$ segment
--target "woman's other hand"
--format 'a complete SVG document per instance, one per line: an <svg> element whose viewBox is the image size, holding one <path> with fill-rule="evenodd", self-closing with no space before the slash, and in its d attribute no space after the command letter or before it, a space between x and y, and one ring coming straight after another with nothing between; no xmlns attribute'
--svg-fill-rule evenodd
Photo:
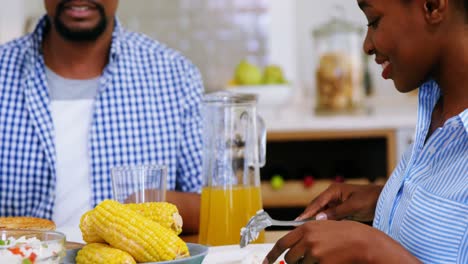
<svg viewBox="0 0 468 264"><path fill-rule="evenodd" d="M310 221L298 227L290 232L278 241L266 257L264 263L272 263L284 252L289 249L284 258L287 263L301 263L305 264L314 263L326 264L355 263L421 263L398 243L382 232L367 225L352 221Z"/></svg>
<svg viewBox="0 0 468 264"><path fill-rule="evenodd" d="M298 220L306 219L315 216L317 220L338 220L348 218L358 221L368 222L373 220L377 201L383 186L373 185L358 185L335 183L313 200L304 211L297 219Z"/></svg>

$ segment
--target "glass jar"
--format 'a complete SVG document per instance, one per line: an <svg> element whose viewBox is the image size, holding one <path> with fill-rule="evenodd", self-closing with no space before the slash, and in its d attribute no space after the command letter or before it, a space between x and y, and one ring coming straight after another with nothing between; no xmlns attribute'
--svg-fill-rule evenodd
<svg viewBox="0 0 468 264"><path fill-rule="evenodd" d="M363 77L363 50L362 52L363 31L361 27L356 26L337 16L329 22L319 27L313 31L313 38L316 49L316 69L315 73L316 79L316 113L320 114L353 113L362 108L364 96Z"/></svg>

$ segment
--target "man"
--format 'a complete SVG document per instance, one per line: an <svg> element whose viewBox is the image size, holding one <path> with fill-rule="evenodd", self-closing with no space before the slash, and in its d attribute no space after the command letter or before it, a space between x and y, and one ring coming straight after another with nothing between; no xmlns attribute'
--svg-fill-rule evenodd
<svg viewBox="0 0 468 264"><path fill-rule="evenodd" d="M114 17L118 4L118 0L44 0L47 15L41 20L33 33L0 47L0 216L14 216L25 215L53 219L61 231L71 227L76 229L81 215L104 199L113 198L109 170L117 165L162 164L168 166L168 189L167 200L177 205L185 221L184 232L194 232L198 229L199 195L201 184L201 129L200 102L203 91L202 80L196 68L181 55L141 35L125 31Z"/></svg>

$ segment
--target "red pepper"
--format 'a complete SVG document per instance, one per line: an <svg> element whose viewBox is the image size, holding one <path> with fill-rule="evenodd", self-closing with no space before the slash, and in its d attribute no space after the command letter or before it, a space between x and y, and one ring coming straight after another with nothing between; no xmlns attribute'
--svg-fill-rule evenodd
<svg viewBox="0 0 468 264"><path fill-rule="evenodd" d="M19 249L21 248L15 247L11 247L13 248L9 248L7 249L15 255L22 255L20 256L24 257L24 253Z"/></svg>
<svg viewBox="0 0 468 264"><path fill-rule="evenodd" d="M33 251L29 257L30 260L34 263L37 257L37 256Z"/></svg>

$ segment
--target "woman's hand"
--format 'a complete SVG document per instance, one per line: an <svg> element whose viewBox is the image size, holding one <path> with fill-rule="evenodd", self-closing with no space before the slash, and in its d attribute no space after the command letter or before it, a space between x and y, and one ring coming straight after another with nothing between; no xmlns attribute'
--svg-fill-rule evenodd
<svg viewBox="0 0 468 264"><path fill-rule="evenodd" d="M351 218L358 221L373 221L375 210L378 198L382 190L383 186L371 185L357 185L336 183L338 184L333 184L310 203L302 214L296 219L301 220L316 216L316 220L338 220L346 218Z"/></svg>
<svg viewBox="0 0 468 264"><path fill-rule="evenodd" d="M335 264L344 263L420 263L418 259L413 256L399 244L382 232L364 224L352 221L310 221L293 230L278 241L269 253L263 263L273 263L285 250L289 249L284 258L287 263L317 263L324 264L331 263Z"/></svg>

